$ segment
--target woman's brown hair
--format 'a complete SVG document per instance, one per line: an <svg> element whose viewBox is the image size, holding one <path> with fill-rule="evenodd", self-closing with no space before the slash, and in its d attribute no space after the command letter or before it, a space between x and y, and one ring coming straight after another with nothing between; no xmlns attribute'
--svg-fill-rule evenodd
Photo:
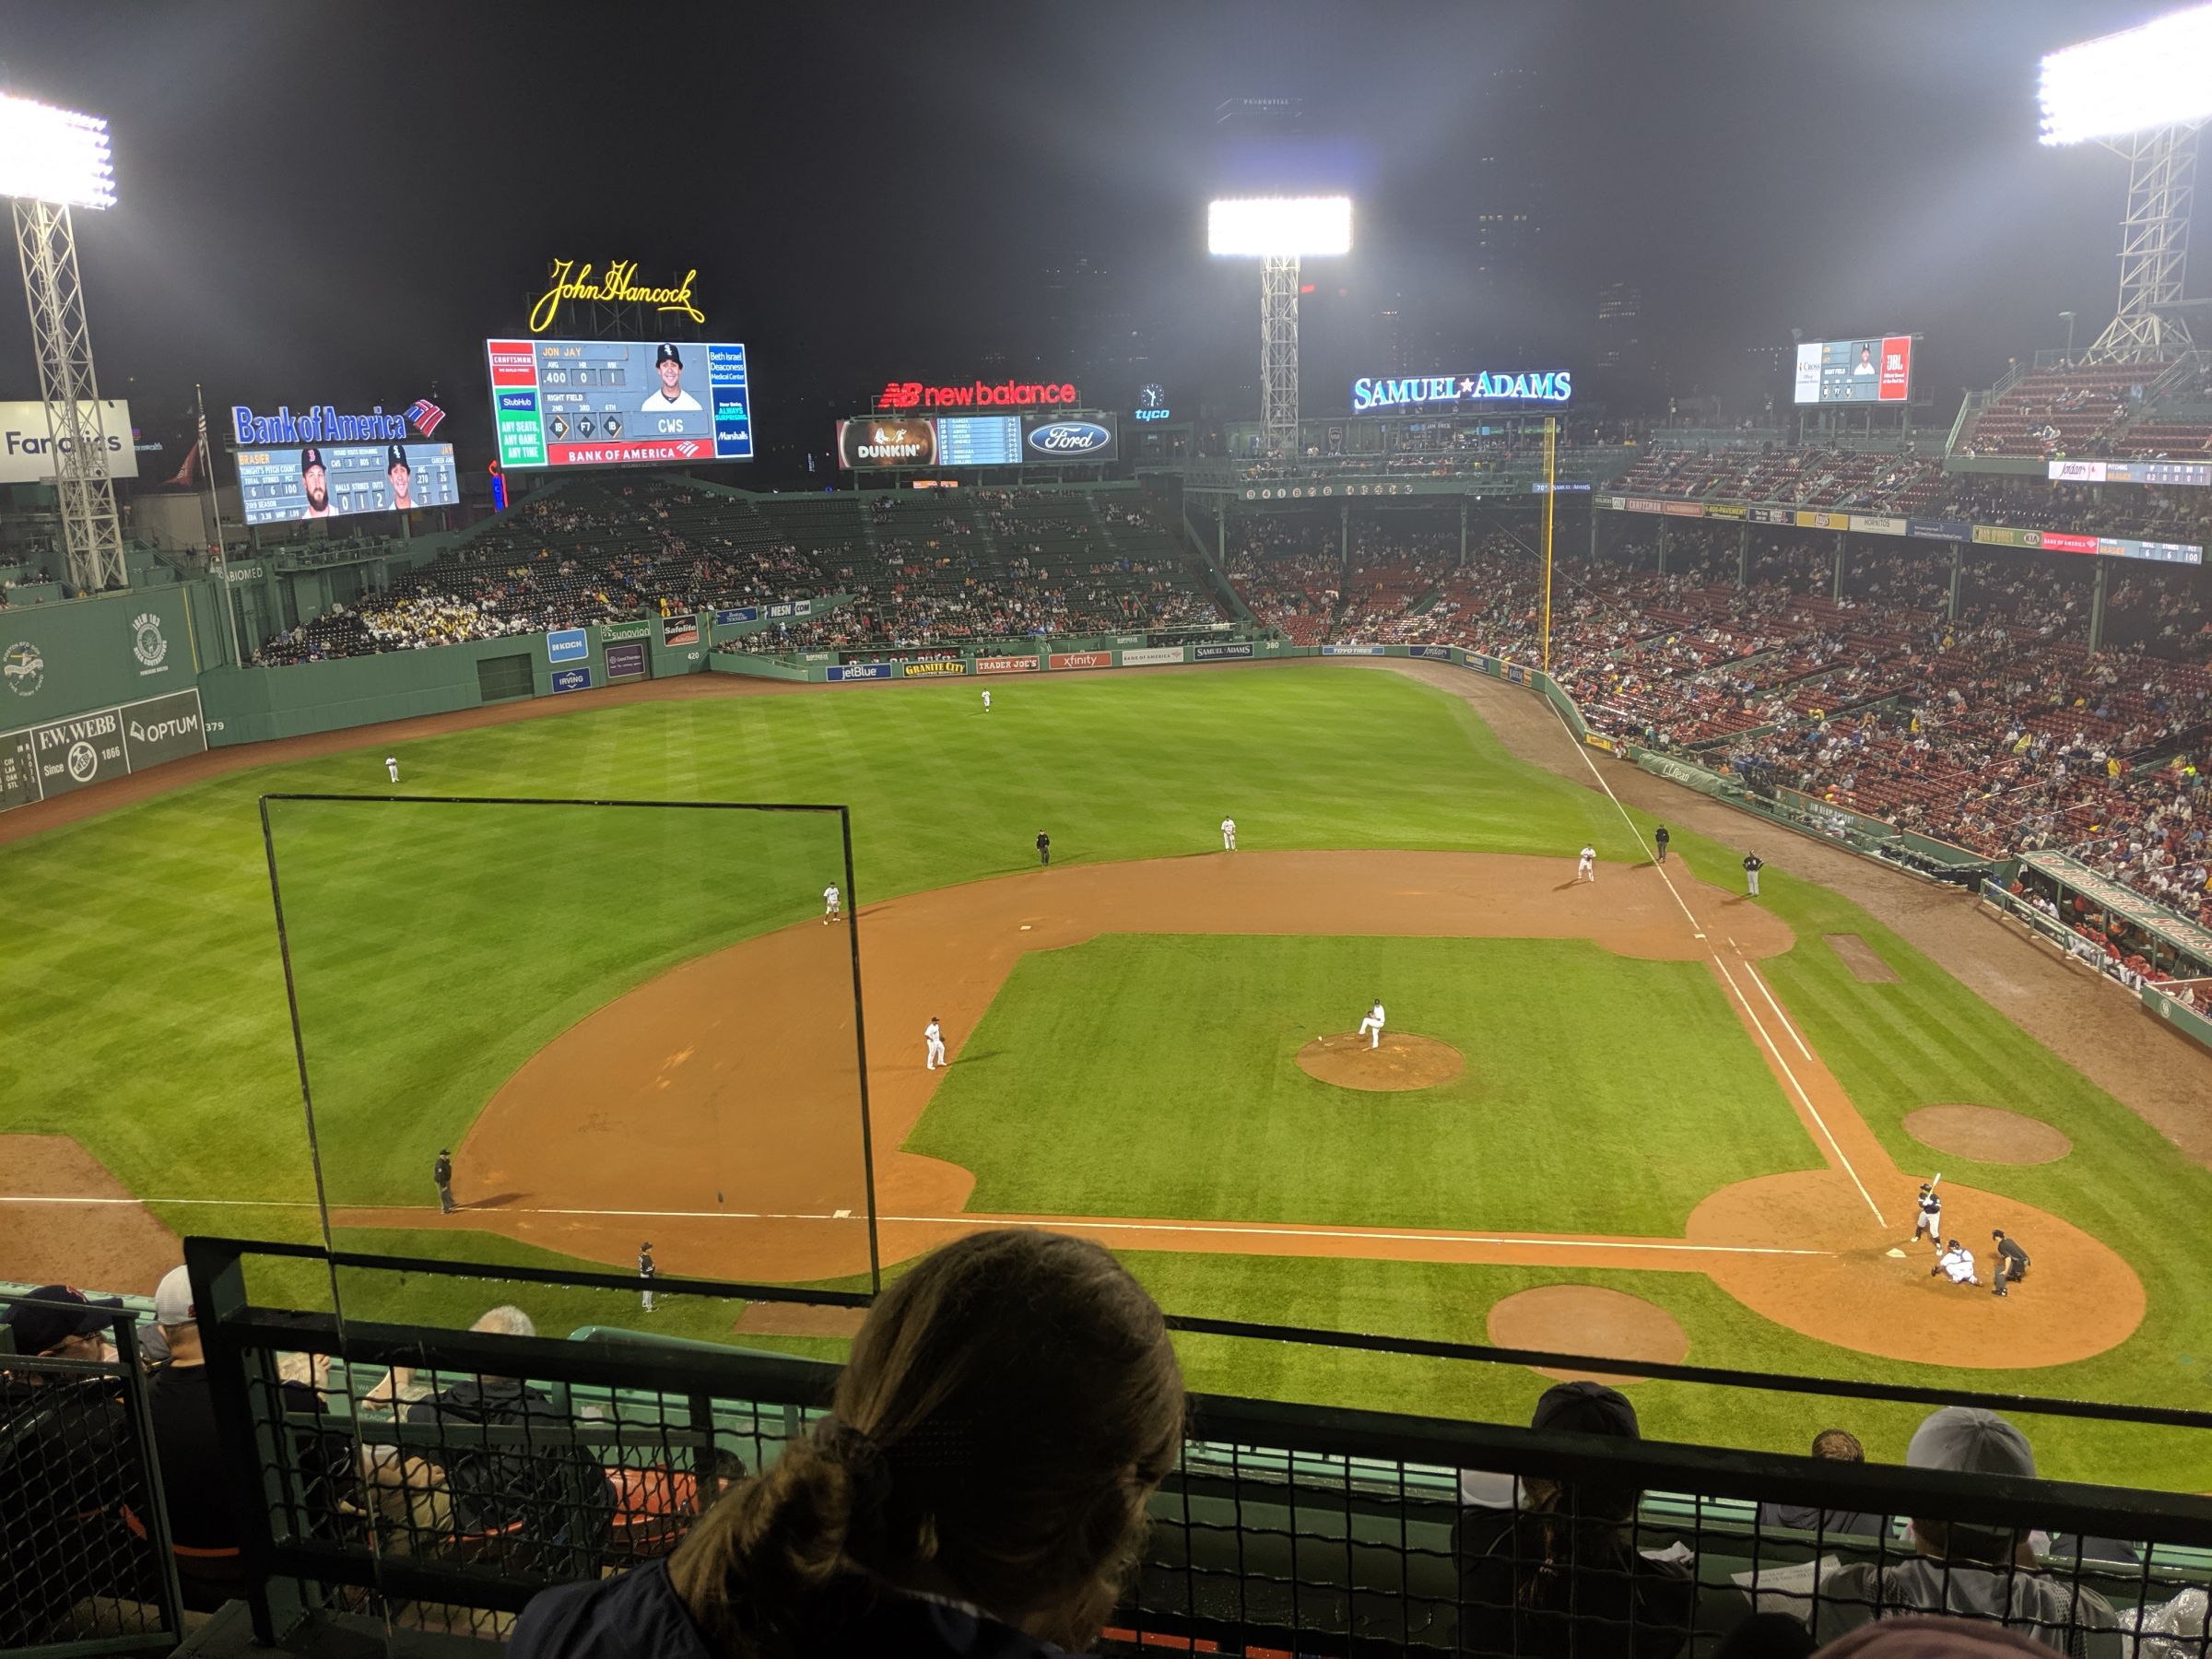
<svg viewBox="0 0 2212 1659"><path fill-rule="evenodd" d="M896 1587L940 1589L1064 1647L1081 1649L1096 1639L1143 1534L1144 1501L1176 1460L1184 1422L1182 1377L1158 1306L1105 1249L1073 1238L1023 1229L974 1233L924 1258L879 1297L858 1335L828 1417L762 1475L729 1492L671 1559L671 1579L702 1631L725 1652L763 1659L785 1659L800 1651L832 1594L849 1603L856 1574Z"/></svg>

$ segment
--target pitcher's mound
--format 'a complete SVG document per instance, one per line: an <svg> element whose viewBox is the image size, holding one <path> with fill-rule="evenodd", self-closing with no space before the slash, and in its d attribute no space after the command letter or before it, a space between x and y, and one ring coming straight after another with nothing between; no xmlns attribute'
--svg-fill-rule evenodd
<svg viewBox="0 0 2212 1659"><path fill-rule="evenodd" d="M1555 1284L1513 1294L1491 1306L1487 1324L1489 1339L1496 1346L1586 1355L1595 1358L1677 1364L1688 1356L1688 1337L1668 1312L1641 1298L1615 1290L1589 1286ZM1539 1373L1561 1381L1591 1380L1614 1386L1645 1380L1641 1377L1538 1366Z"/></svg>
<svg viewBox="0 0 2212 1659"><path fill-rule="evenodd" d="M1919 1109L1905 1116L1902 1126L1911 1137L1936 1150L1983 1162L2010 1165L2030 1165L2053 1162L2069 1154L2073 1145L2065 1134L2047 1123L2007 1110L1961 1103L1947 1103Z"/></svg>
<svg viewBox="0 0 2212 1659"><path fill-rule="evenodd" d="M1325 1083L1360 1090L1389 1091L1426 1088L1452 1080L1465 1069L1464 1056L1452 1045L1425 1036L1384 1031L1379 1047L1371 1047L1369 1039L1355 1033L1327 1034L1306 1044L1296 1055L1297 1064L1310 1075Z"/></svg>

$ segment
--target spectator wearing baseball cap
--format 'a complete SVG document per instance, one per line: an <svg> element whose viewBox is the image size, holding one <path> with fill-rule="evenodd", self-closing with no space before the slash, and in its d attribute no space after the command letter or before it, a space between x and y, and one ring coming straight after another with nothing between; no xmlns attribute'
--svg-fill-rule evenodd
<svg viewBox="0 0 2212 1659"><path fill-rule="evenodd" d="M2042 1572L2028 1543L2028 1529L1916 1515L1911 1528L1918 1554L1899 1563L1851 1563L1820 1579L1814 1632L1824 1643L1872 1621L1906 1615L1940 1615L1994 1621L2047 1647L2085 1659L2116 1658L2123 1647L2113 1609L2097 1591ZM1967 1475L2033 1479L2037 1472L2030 1443L2013 1424L1987 1410L1949 1406L1925 1418L1909 1443L1905 1463L1912 1468Z"/></svg>
<svg viewBox="0 0 2212 1659"><path fill-rule="evenodd" d="M1461 1652L1535 1659L1573 1654L1583 1659L1672 1659L1688 1642L1696 1600L1695 1571L1678 1551L1649 1553L1635 1547L1635 1523L1641 1489L1598 1480L1527 1476L1522 1480L1523 1504L1518 1510L1466 1511L1458 1530ZM1621 1392L1592 1381L1556 1384L1541 1396L1531 1417L1530 1429L1546 1433L1632 1441L1641 1438L1635 1408Z"/></svg>
<svg viewBox="0 0 2212 1659"><path fill-rule="evenodd" d="M117 1356L103 1335L121 1307L120 1298L94 1299L71 1287L51 1283L0 1312L17 1358L0 1357L0 1650L79 1632L78 1610L132 1607L153 1593L152 1555L124 1526L125 1506L145 1501L123 1390L112 1369L79 1371L52 1361L112 1365Z"/></svg>

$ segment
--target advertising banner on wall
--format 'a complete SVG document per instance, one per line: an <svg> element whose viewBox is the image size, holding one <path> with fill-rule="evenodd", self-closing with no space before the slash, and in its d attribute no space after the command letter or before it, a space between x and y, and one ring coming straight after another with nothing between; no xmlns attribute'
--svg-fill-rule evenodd
<svg viewBox="0 0 2212 1659"><path fill-rule="evenodd" d="M1085 670L1114 667L1114 654L1110 652L1071 652L1051 653L1048 664L1052 670Z"/></svg>
<svg viewBox="0 0 2212 1659"><path fill-rule="evenodd" d="M1912 537L1961 541L1969 539L1971 532L1971 524L1962 521L1909 519L1907 533Z"/></svg>
<svg viewBox="0 0 2212 1659"><path fill-rule="evenodd" d="M605 656L607 677L609 683L644 677L647 671L646 646L641 634L622 643L609 643L605 646Z"/></svg>
<svg viewBox="0 0 2212 1659"><path fill-rule="evenodd" d="M883 417L839 421L835 431L839 467L849 470L935 466L937 463L937 439L935 420L918 417Z"/></svg>
<svg viewBox="0 0 2212 1659"><path fill-rule="evenodd" d="M1183 647L1169 647L1143 648L1123 650L1119 654L1122 665L1128 666L1161 665L1182 663L1185 659Z"/></svg>
<svg viewBox="0 0 2212 1659"><path fill-rule="evenodd" d="M830 665L825 672L827 679L832 682L888 679L891 677L894 664L877 662Z"/></svg>
<svg viewBox="0 0 2212 1659"><path fill-rule="evenodd" d="M901 676L911 678L962 676L968 672L968 665L964 661L957 659L937 659L932 660L905 662L900 665Z"/></svg>
<svg viewBox="0 0 2212 1659"><path fill-rule="evenodd" d="M1203 643L1195 645L1193 649L1194 659L1199 661L1227 660L1251 658L1255 649L1250 641L1243 642Z"/></svg>
<svg viewBox="0 0 2212 1659"><path fill-rule="evenodd" d="M54 457L51 451L45 406L41 402L0 401L0 484L50 482L55 476ZM100 402L100 417L111 478L136 478L139 475L128 401L105 399ZM91 405L81 406L81 418L90 418Z"/></svg>
<svg viewBox="0 0 2212 1659"><path fill-rule="evenodd" d="M1908 520L1897 516L1859 514L1850 514L1850 526L1854 532L1888 535L1905 535L1908 532Z"/></svg>
<svg viewBox="0 0 2212 1659"><path fill-rule="evenodd" d="M1038 672L1040 668L1040 660L1036 655L978 657L973 665L978 675Z"/></svg>
<svg viewBox="0 0 2212 1659"><path fill-rule="evenodd" d="M197 689L187 689L0 734L0 808L28 805L206 749L205 722Z"/></svg>
<svg viewBox="0 0 2212 1659"><path fill-rule="evenodd" d="M696 615L665 617L662 619L661 626L664 644L670 647L696 645L699 641L699 621Z"/></svg>
<svg viewBox="0 0 2212 1659"><path fill-rule="evenodd" d="M1110 462L1118 458L1118 418L1112 413L1070 415L1026 414L1021 418L1021 459L1030 464L1088 465Z"/></svg>

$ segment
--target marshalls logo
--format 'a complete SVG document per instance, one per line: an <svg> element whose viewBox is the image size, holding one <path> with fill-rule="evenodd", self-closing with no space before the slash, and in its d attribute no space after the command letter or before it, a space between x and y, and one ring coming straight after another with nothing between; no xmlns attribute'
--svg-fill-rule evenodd
<svg viewBox="0 0 2212 1659"><path fill-rule="evenodd" d="M4 679L9 690L18 695L27 697L36 693L42 683L44 665L41 654L34 645L27 641L17 641L0 654L0 679Z"/></svg>
<svg viewBox="0 0 2212 1659"><path fill-rule="evenodd" d="M150 672L160 667L166 656L168 644L161 632L159 618L152 613L142 613L133 620L134 640L133 652L145 671Z"/></svg>

